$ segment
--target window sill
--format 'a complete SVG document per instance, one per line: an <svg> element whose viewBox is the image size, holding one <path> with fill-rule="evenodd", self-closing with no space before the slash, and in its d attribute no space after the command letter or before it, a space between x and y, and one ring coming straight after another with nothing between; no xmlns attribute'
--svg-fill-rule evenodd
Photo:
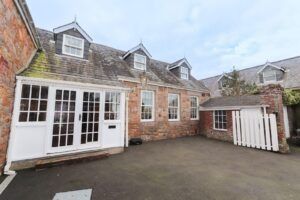
<svg viewBox="0 0 300 200"><path fill-rule="evenodd" d="M142 119L139 121L144 122L154 122L154 119L148 120L144 120Z"/></svg>
<svg viewBox="0 0 300 200"><path fill-rule="evenodd" d="M179 122L181 120L179 119L168 119L169 122Z"/></svg>
<svg viewBox="0 0 300 200"><path fill-rule="evenodd" d="M199 118L190 118L190 120L194 121L199 120Z"/></svg>
<svg viewBox="0 0 300 200"><path fill-rule="evenodd" d="M213 128L213 130L221 131L225 131L224 132L228 130L226 129L221 129Z"/></svg>

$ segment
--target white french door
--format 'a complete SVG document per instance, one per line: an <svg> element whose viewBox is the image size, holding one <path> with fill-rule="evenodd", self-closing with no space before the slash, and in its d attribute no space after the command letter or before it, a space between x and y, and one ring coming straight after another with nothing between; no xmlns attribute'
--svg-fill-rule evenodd
<svg viewBox="0 0 300 200"><path fill-rule="evenodd" d="M69 151L86 148L99 147L101 146L100 139L101 116L103 116L102 105L101 99L102 99L103 92L99 91L88 91L76 89L71 89L53 88L52 95L52 113L50 116L52 125L50 129L49 146L48 152L53 153L58 152Z"/></svg>

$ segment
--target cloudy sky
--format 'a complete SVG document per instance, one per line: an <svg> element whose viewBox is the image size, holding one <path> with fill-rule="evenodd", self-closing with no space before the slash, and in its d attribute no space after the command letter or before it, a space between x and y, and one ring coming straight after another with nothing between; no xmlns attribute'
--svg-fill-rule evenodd
<svg viewBox="0 0 300 200"><path fill-rule="evenodd" d="M142 40L146 47L155 59L169 62L173 62L185 56L193 67L193 75L197 78L203 78L229 71L235 66L240 69L264 63L268 60L273 61L300 55L300 2L296 0L286 0L282 1L268 0L191 0L187 1L173 0L91 0L51 0L46 1L36 0L27 0L32 15L37 26L49 30L74 20L75 14L79 23L93 39L94 42L125 50L132 48Z"/></svg>

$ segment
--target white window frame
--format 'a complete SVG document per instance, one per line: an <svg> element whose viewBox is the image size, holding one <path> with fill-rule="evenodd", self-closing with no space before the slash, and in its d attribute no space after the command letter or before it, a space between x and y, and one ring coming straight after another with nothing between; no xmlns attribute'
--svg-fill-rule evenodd
<svg viewBox="0 0 300 200"><path fill-rule="evenodd" d="M169 93L168 96L167 102L168 104L168 121L180 121L180 95L178 94ZM178 107L173 107L173 106L170 108L177 108L177 119L170 119L169 116L169 107L170 109L169 102L169 97L173 95L176 96L177 96L178 103Z"/></svg>
<svg viewBox="0 0 300 200"><path fill-rule="evenodd" d="M189 80L187 79L189 79L189 71L187 67L182 67L181 65L180 69L181 79Z"/></svg>
<svg viewBox="0 0 300 200"><path fill-rule="evenodd" d="M105 122L119 122L121 119L121 103L122 105L121 98L121 94L122 96L121 92L115 91L105 91L103 99L104 103L104 111L103 109L104 114L103 117ZM115 95L119 94L119 98L115 98L120 101L118 102L117 100L116 102L112 101L106 102L106 94L110 93L110 97L113 92ZM116 112L112 112L112 110L107 111L106 112L105 107L107 103L110 104L112 104L119 108ZM110 116L109 119L106 119L105 116L107 114L113 114L111 113L117 114L117 118L115 119L110 119Z"/></svg>
<svg viewBox="0 0 300 200"><path fill-rule="evenodd" d="M198 97L196 96L190 96L190 115L191 116L192 109L196 109L196 118L192 118L190 117L191 121L192 120L198 120L199 119L199 115L198 102L199 104ZM192 99L191 101L192 98L196 98L196 107L192 107L191 104Z"/></svg>
<svg viewBox="0 0 300 200"><path fill-rule="evenodd" d="M83 58L84 52L84 39L80 38L65 34L63 34L62 52L62 54L68 55L80 58ZM73 48L80 49L76 46L68 45L65 44L66 38L67 37L68 37L82 41L81 42L81 55L78 55L66 52L65 47L65 46L69 46Z"/></svg>
<svg viewBox="0 0 300 200"><path fill-rule="evenodd" d="M140 111L140 116L141 122L149 122L154 121L155 115L154 117L155 110L154 112L155 108L155 98L154 91L146 90L142 90L141 93ZM152 118L150 119L142 119L142 101L143 95L141 95L145 92L146 93L151 93L152 99L152 105L145 105L147 106L151 106L152 108L151 112Z"/></svg>
<svg viewBox="0 0 300 200"><path fill-rule="evenodd" d="M20 86L20 91L17 97L15 98L17 99L16 102L18 102L17 107L16 109L18 114L16 116L16 124L19 125L31 126L34 125L43 125L47 123L48 117L47 115L49 107L49 86L40 84L32 83L21 83ZM22 97L22 93L23 85L29 85L30 89L28 98L24 98ZM37 98L33 98L31 97L32 93L32 86L38 86L39 88L39 97ZM31 111L31 104L32 100L38 101L37 111ZM28 109L26 110L21 110L21 104L22 100L27 100L28 102ZM47 98L43 99L41 98L42 88L43 87L47 87ZM33 113L37 113L37 120L35 121L31 121L29 120L29 116L31 112ZM41 101L47 101L46 110L40 110L40 105ZM21 113L27 113L26 121L21 121L19 120ZM45 113L45 120L41 121L39 121L39 114L41 113Z"/></svg>
<svg viewBox="0 0 300 200"><path fill-rule="evenodd" d="M216 130L223 131L227 131L228 120L227 119L227 114L226 110L214 110L213 113L213 129ZM216 122L215 119L215 113L216 111L220 111L225 112L226 122L226 129L220 128L216 128L215 123ZM221 115L224 116L224 114Z"/></svg>
<svg viewBox="0 0 300 200"><path fill-rule="evenodd" d="M267 71L263 71L262 75L263 77L263 82L266 83L272 83L277 82L277 74L275 70L270 70L273 72L275 79L276 80L270 80L266 81L265 78L266 77L272 77L270 75L266 76L265 73Z"/></svg>
<svg viewBox="0 0 300 200"><path fill-rule="evenodd" d="M139 54L135 53L134 56L134 68L137 69L142 70L146 70L146 66L147 60L146 56ZM142 62L137 61L137 58L135 57L144 57L142 58L146 61L144 63ZM136 65L136 63L138 63L144 65L144 68L141 68Z"/></svg>

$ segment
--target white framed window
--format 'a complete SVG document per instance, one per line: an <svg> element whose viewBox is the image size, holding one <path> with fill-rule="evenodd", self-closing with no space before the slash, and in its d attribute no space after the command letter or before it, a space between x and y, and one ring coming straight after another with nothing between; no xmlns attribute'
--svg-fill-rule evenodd
<svg viewBox="0 0 300 200"><path fill-rule="evenodd" d="M168 94L168 117L169 121L178 121L180 117L179 115L180 113L179 96L178 94Z"/></svg>
<svg viewBox="0 0 300 200"><path fill-rule="evenodd" d="M145 90L141 92L141 121L153 121L154 119L154 92L152 91L147 91Z"/></svg>
<svg viewBox="0 0 300 200"><path fill-rule="evenodd" d="M181 74L181 79L186 79L187 81L189 77L188 68L186 67L181 67L181 72L180 70Z"/></svg>
<svg viewBox="0 0 300 200"><path fill-rule="evenodd" d="M18 122L41 122L46 121L47 104L48 100L48 87L46 86L24 84L23 83L22 88L20 103L20 109Z"/></svg>
<svg viewBox="0 0 300 200"><path fill-rule="evenodd" d="M194 96L191 96L190 99L190 119L195 120L197 120L199 118L198 103L198 97Z"/></svg>
<svg viewBox="0 0 300 200"><path fill-rule="evenodd" d="M215 110L214 112L213 119L214 125L214 129L219 130L227 130L227 114L225 110Z"/></svg>
<svg viewBox="0 0 300 200"><path fill-rule="evenodd" d="M105 104L104 119L107 120L119 120L120 118L120 92L106 92L105 95Z"/></svg>
<svg viewBox="0 0 300 200"><path fill-rule="evenodd" d="M263 72L263 81L264 83L271 82L276 82L277 80L277 76L275 75L277 75L275 70L267 70Z"/></svg>
<svg viewBox="0 0 300 200"><path fill-rule="evenodd" d="M145 56L135 53L134 56L134 68L142 70L146 70L146 56Z"/></svg>
<svg viewBox="0 0 300 200"><path fill-rule="evenodd" d="M84 46L84 41L83 39L68 35L64 34L63 35L63 40L62 53L64 54L73 56L83 58Z"/></svg>

